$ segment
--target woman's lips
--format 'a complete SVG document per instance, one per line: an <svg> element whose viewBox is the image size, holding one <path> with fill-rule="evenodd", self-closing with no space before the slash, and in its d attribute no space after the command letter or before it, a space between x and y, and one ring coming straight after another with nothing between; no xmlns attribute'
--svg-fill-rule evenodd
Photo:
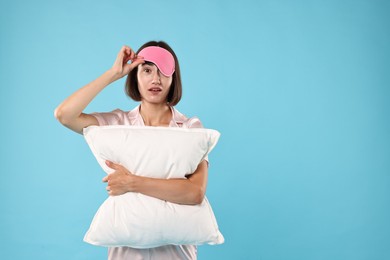
<svg viewBox="0 0 390 260"><path fill-rule="evenodd" d="M155 92L160 92L163 90L161 88L155 87L153 88L148 89L148 91L154 92L157 93Z"/></svg>

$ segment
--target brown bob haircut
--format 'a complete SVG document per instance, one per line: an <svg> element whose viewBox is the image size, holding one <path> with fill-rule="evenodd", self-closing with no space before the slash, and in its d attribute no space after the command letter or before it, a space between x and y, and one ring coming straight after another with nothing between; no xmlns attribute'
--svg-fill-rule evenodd
<svg viewBox="0 0 390 260"><path fill-rule="evenodd" d="M170 52L173 56L175 61L175 71L172 76L172 83L169 92L167 96L167 101L170 106L174 106L179 103L182 95L182 86L180 70L178 60L176 55L170 46L166 43L162 41L150 41L141 46L136 53L137 54L143 49L150 46L157 46L165 49ZM136 67L128 74L125 85L125 91L127 95L135 101L141 101L141 96L138 87L137 75L138 67Z"/></svg>

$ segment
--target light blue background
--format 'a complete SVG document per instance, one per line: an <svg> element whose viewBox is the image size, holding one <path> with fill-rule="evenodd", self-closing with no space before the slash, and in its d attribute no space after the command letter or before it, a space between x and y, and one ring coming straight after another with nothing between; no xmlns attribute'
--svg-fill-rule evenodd
<svg viewBox="0 0 390 260"><path fill-rule="evenodd" d="M206 127L218 129L222 134L219 144L210 156L211 164L207 194L226 240L223 246L199 246L199 259L311 259L371 259L390 259L390 124L389 120L390 74L390 5L388 1L361 0L353 1L180 1L176 0L160 1L52 1L2 0L0 6L0 53L1 179L0 250L2 259L106 259L106 249L83 243L82 238L97 208L107 195L101 179L104 175L82 137L61 126L53 117L54 108L73 92L94 79L110 67L122 45L127 44L136 49L149 40L164 40L171 44L180 59L184 86L184 97L177 108L189 116L199 115ZM105 89L87 108L87 112L112 110L116 108L127 110L137 105L123 94L124 78Z"/></svg>

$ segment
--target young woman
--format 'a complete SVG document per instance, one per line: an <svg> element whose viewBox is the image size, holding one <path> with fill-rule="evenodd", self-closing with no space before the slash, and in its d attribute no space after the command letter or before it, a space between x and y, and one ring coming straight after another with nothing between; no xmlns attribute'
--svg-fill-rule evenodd
<svg viewBox="0 0 390 260"><path fill-rule="evenodd" d="M95 80L75 92L58 106L55 111L55 116L63 125L76 132L82 134L83 128L93 125L122 125L183 127L187 128L202 127L201 123L198 118L187 118L173 107L181 100L182 89L179 64L176 55L166 42L151 41L143 45L136 53L129 46L123 46L118 54L113 66ZM202 203L206 189L208 169L208 163L204 160L198 166L196 171L185 179L158 179L136 176L120 165L107 161L107 165L116 171L102 179L107 183L107 191L110 196L115 196L129 192L138 192L150 196L175 203L192 205ZM140 101L140 105L130 111L115 110L111 112L87 114L82 112L96 95L111 83L127 75L126 92L134 101ZM149 249L138 249L127 247L117 247L109 248L108 259L197 259L197 246L187 245L178 246L168 245Z"/></svg>

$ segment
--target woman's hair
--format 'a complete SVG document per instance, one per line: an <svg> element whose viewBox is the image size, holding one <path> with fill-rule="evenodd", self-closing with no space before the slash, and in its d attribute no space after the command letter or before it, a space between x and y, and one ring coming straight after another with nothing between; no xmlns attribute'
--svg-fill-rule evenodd
<svg viewBox="0 0 390 260"><path fill-rule="evenodd" d="M136 53L138 54L141 50L147 47L152 46L157 46L165 49L170 52L173 56L175 61L175 71L172 76L172 83L169 92L167 96L167 101L170 106L174 106L179 103L182 95L182 87L180 70L179 63L177 57L171 47L166 43L162 41L150 41L141 46ZM125 85L125 90L127 95L131 98L136 101L141 101L141 96L138 88L137 75L138 67L136 67L128 74Z"/></svg>

